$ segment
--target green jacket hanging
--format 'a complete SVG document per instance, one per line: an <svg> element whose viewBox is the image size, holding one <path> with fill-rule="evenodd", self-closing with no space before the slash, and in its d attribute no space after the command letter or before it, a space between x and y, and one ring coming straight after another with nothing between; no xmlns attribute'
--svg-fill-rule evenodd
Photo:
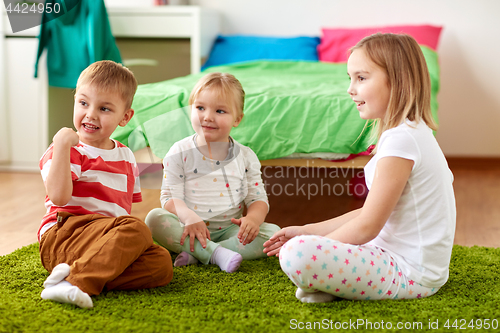
<svg viewBox="0 0 500 333"><path fill-rule="evenodd" d="M103 0L58 0L50 2L60 3L62 9L72 8L65 13L55 19L53 14L43 13L39 36L39 44L34 76L37 77L38 63L43 50L47 47L47 64L49 85L58 87L75 88L80 73L91 64L100 60L111 60L121 63L121 57L112 34L105 6Z"/></svg>

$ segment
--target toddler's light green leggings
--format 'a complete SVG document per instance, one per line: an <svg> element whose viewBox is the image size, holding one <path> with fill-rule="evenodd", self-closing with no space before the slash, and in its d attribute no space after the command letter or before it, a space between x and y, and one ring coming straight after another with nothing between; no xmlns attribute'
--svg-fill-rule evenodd
<svg viewBox="0 0 500 333"><path fill-rule="evenodd" d="M180 245L181 236L184 230L184 224L180 222L177 216L161 208L155 208L147 215L145 222L150 229L152 233L154 240L167 249L173 252L179 253L184 251L189 253L203 263L207 265L213 252L219 245L241 254L244 260L256 259L268 256L263 251L263 243L269 239L272 235L280 229L277 225L264 222L260 227L259 234L251 243L244 246L237 237L239 230L239 226L232 224L228 227L217 230L210 230L211 241L207 240L207 245L204 250L200 243L196 238L194 248L194 252L190 252L189 235L184 239L184 245Z"/></svg>

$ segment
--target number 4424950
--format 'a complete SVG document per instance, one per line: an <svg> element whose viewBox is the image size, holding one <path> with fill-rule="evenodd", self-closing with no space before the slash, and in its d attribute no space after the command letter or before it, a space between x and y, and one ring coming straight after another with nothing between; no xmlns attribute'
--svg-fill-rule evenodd
<svg viewBox="0 0 500 333"><path fill-rule="evenodd" d="M497 319L480 319L472 320L468 321L464 319L456 319L453 321L449 319L445 322L444 327L448 329L491 329L489 328L496 329L500 326Z"/></svg>
<svg viewBox="0 0 500 333"><path fill-rule="evenodd" d="M31 4L25 3L18 3L13 7L13 3L9 3L6 8L6 12L10 14L10 13L25 14L34 14L38 13L40 14L44 12L51 14L52 12L57 13L61 12L61 7L59 3L45 3L47 4L41 3L35 3Z"/></svg>

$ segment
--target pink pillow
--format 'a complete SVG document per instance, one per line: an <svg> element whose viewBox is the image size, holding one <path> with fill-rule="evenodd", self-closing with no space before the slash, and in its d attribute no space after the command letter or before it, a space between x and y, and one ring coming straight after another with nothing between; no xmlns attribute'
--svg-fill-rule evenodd
<svg viewBox="0 0 500 333"><path fill-rule="evenodd" d="M378 32L385 33L405 33L411 35L421 45L425 45L436 51L440 34L442 27L427 25L418 25L410 26L391 26L370 28L348 29L322 29L323 35L320 45L318 47L318 52L319 60L325 62L347 62L350 48L357 44L362 38Z"/></svg>

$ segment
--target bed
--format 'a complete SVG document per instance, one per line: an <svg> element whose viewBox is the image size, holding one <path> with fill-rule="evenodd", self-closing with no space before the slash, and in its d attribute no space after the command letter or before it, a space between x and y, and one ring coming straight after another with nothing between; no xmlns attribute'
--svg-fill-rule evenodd
<svg viewBox="0 0 500 333"><path fill-rule="evenodd" d="M369 132L371 123L361 119L355 106L347 92L349 81L347 74L346 63L349 48L362 38L376 32L408 33L414 37L420 44L428 65L432 87L431 106L433 115L437 121L437 94L439 90L439 64L436 50L441 27L425 26L371 27L364 29L323 29L323 38L311 37L282 38L242 36L219 36L201 73L151 84L139 85L133 104L135 115L126 127L116 129L113 137L130 147L137 154L139 162L159 164L173 143L194 133L190 123L188 99L191 90L199 78L208 72L228 72L238 77L246 92L243 123L232 131L233 139L252 148L260 159L263 166L351 167L362 168L367 162L374 143Z"/></svg>

